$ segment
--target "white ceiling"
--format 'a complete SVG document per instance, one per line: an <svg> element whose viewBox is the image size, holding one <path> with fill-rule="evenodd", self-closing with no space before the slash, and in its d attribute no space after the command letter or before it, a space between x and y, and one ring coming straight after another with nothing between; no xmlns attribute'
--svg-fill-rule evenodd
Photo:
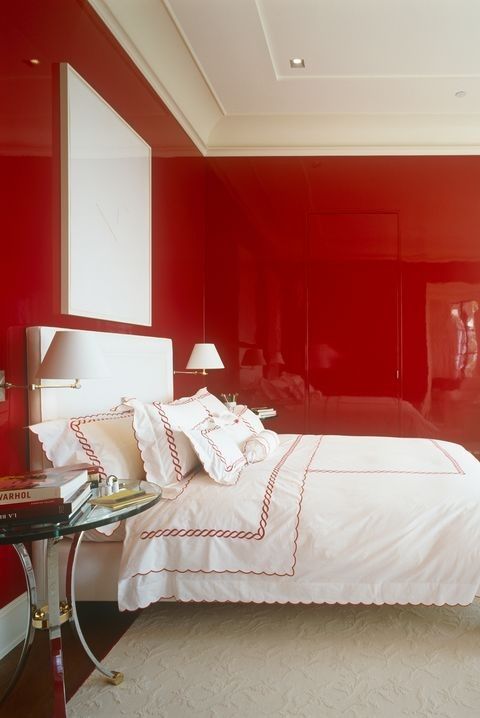
<svg viewBox="0 0 480 718"><path fill-rule="evenodd" d="M480 3L475 0L89 0L205 155L285 154L480 154ZM292 69L288 63L291 57L305 58L305 69Z"/></svg>

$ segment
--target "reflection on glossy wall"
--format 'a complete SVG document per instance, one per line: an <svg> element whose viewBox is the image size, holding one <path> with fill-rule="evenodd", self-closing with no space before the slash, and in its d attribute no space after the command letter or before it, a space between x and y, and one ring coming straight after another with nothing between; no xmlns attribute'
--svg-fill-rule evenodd
<svg viewBox="0 0 480 718"><path fill-rule="evenodd" d="M480 369L477 350L480 333L480 157L414 157L290 158L217 158L209 160L207 200L207 329L227 357L228 369L208 382L221 391L239 391L239 401L276 406L279 416L268 424L274 430L293 432L427 436L457 441L474 450L480 450Z"/></svg>
<svg viewBox="0 0 480 718"><path fill-rule="evenodd" d="M170 113L85 1L81 0L22 0L3 4L0 31L0 199L2 270L0 285L0 369L6 369L9 381L25 383L25 327L38 324L173 337L179 364L185 363L192 345L203 334L204 161ZM62 315L60 311L60 209L59 106L58 83L60 62L69 62L152 147L153 327L143 327ZM25 390L10 390L7 401L0 403L0 474L25 470L28 464L26 433L27 418ZM0 606L25 588L22 576L13 577L11 568L19 563L6 557L8 549L0 548ZM178 380L175 387L178 392L193 390L191 386ZM135 292L135 286L125 286L125 292Z"/></svg>

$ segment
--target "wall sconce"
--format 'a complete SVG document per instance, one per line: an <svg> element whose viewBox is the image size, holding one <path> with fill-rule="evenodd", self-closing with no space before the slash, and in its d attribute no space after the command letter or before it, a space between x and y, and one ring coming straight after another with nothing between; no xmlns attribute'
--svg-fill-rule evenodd
<svg viewBox="0 0 480 718"><path fill-rule="evenodd" d="M187 364L185 371L174 371L174 374L196 374L207 375L207 370L216 369L221 369L225 367L216 348L213 343L197 343L194 346Z"/></svg>
<svg viewBox="0 0 480 718"><path fill-rule="evenodd" d="M103 356L91 335L85 332L69 331L57 331L39 367L38 374L39 379L74 379L73 383L69 384L44 385L42 384L16 385L5 380L5 372L0 370L0 401L5 401L5 389L18 388L33 390L55 388L82 388L78 377L84 379L103 378L109 375L109 371Z"/></svg>

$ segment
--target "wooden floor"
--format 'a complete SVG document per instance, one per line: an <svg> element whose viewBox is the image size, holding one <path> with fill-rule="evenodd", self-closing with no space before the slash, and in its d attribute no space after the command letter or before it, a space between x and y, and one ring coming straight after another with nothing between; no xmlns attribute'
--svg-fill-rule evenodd
<svg viewBox="0 0 480 718"><path fill-rule="evenodd" d="M50 666L48 631L36 631L34 640L25 669L13 691L0 707L0 718L52 718L53 694ZM97 658L103 658L133 622L138 614L129 612L119 613L116 603L100 602L78 602L77 607L81 627L90 648ZM93 670L93 665L85 653L71 625L67 623L62 628L65 679L67 700L72 696ZM6 685L14 669L19 649L15 649L0 662L0 688ZM120 671L122 667L111 667Z"/></svg>

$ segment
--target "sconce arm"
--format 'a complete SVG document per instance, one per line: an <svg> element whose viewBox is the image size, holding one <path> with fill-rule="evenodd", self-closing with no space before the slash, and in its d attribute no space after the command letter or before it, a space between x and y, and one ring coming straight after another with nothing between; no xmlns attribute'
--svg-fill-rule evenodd
<svg viewBox="0 0 480 718"><path fill-rule="evenodd" d="M77 389L81 388L80 380L76 378L72 384L64 384L48 385L38 384L20 385L9 382L5 380L5 372L2 370L0 370L0 392L4 393L6 389L10 389L14 388L34 390L40 389L61 388L68 388ZM0 394L0 401L4 399L4 395L2 399Z"/></svg>

